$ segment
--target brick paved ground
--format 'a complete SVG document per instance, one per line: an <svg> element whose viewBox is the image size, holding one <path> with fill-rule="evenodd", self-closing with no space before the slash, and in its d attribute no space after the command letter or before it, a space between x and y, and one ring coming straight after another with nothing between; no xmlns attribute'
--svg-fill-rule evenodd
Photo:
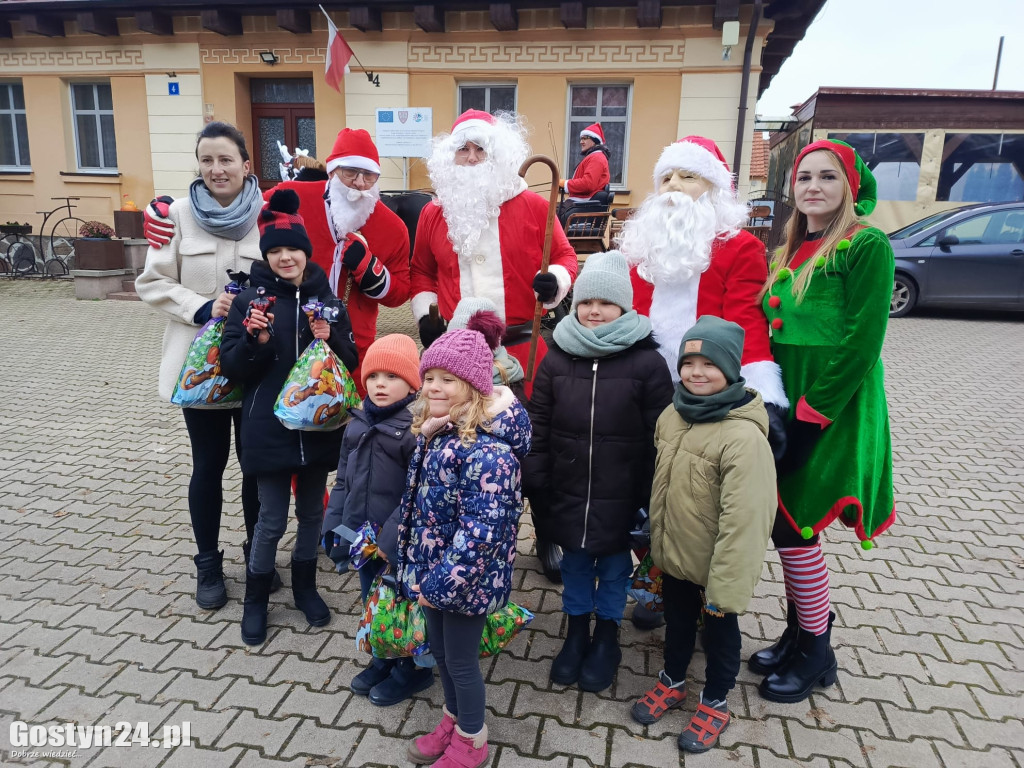
<svg viewBox="0 0 1024 768"><path fill-rule="evenodd" d="M196 609L186 498L189 461L181 416L156 398L157 354L164 322L142 303L74 301L70 284L0 281L0 749L8 749L8 724L149 722L152 727L189 721L195 745L187 749L91 748L51 764L110 766L408 765L403 756L409 737L430 727L440 714L439 686L402 706L382 710L349 693L347 683L363 661L353 644L358 580L333 574L322 559L321 577L334 617L328 628L308 629L282 589L272 600L270 640L255 652L240 643L238 625L244 578L238 503L229 503L224 537L230 603L215 613ZM777 705L758 699L755 677L744 670L730 700L736 718L714 753L686 760L689 766L971 766L1024 766L1024 581L1024 384L1024 321L927 317L894 321L885 351L893 424L899 521L877 549L864 554L846 532L830 531L827 546L835 603L839 684L799 705ZM561 625L558 590L541 578L524 525L514 599L537 611L536 623L504 653L485 663L494 767L683 766L674 741L688 714L676 712L648 730L631 723L627 710L660 667L660 635L623 627L624 661L614 688L597 696L551 686L546 679ZM756 599L742 622L745 656L781 631L781 574L777 558L770 552ZM387 330L412 327L405 314L390 313ZM225 498L238 498L238 474L231 468ZM703 674L699 657L691 669L696 692Z"/></svg>

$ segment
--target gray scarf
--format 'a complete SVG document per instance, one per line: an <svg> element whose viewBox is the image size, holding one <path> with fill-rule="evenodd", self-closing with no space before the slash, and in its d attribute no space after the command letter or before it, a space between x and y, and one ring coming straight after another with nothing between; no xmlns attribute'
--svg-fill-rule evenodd
<svg viewBox="0 0 1024 768"><path fill-rule="evenodd" d="M553 340L564 351L573 356L587 358L600 358L623 351L651 334L652 328L649 318L639 314L634 310L627 312L612 322L591 329L580 324L575 309L560 321L553 332Z"/></svg>
<svg viewBox="0 0 1024 768"><path fill-rule="evenodd" d="M519 361L508 353L504 346L499 346L494 352L495 363L501 365L505 375L503 376L497 365L494 366L493 375L493 383L496 385L502 385L507 386L522 381L525 377L524 371Z"/></svg>
<svg viewBox="0 0 1024 768"><path fill-rule="evenodd" d="M223 208L213 197L201 178L194 180L190 186L189 196L193 217L198 226L212 235L235 241L241 240L252 228L263 205L263 199L260 191L258 178L251 174L245 178L242 190L229 206Z"/></svg>

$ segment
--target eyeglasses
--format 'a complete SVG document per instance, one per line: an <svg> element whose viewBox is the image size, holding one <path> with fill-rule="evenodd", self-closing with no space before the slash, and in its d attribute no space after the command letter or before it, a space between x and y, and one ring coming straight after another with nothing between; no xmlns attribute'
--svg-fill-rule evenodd
<svg viewBox="0 0 1024 768"><path fill-rule="evenodd" d="M365 182L372 184L377 182L380 176L379 173L370 172L362 169L352 168L340 167L336 169L344 181L350 182L355 181L357 177L362 176Z"/></svg>

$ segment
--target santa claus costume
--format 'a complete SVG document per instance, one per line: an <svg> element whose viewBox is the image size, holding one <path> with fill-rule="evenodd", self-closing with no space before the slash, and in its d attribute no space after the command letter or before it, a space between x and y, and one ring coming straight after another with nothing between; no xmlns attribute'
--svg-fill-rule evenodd
<svg viewBox="0 0 1024 768"><path fill-rule="evenodd" d="M508 116L496 117L478 110L468 110L455 121L451 134L437 137L428 168L438 199L423 209L418 225L411 267L412 309L418 322L428 315L431 304L436 303L442 319L449 320L462 297L486 298L493 302L513 337L532 322L548 212L548 201L528 189L517 170L530 153L521 128ZM549 272L553 275L552 295L544 301L545 308L555 308L568 292L578 270L577 256L556 220L551 247ZM477 165L457 165L455 152L469 143L486 151L486 159ZM530 344L507 342L508 352L526 368ZM547 348L540 338L537 359L538 365Z"/></svg>
<svg viewBox="0 0 1024 768"><path fill-rule="evenodd" d="M610 173L608 155L603 130L599 123L594 123L580 131L580 138L588 138L597 143L582 153L582 158L575 170L572 178L564 182L563 187L570 201L583 201L588 200L610 183Z"/></svg>
<svg viewBox="0 0 1024 768"><path fill-rule="evenodd" d="M374 174L380 174L379 154L367 130L344 128L338 135L331 153L325 160L329 179L322 183L293 181L283 182L263 194L266 200L278 188L294 189L300 200L300 208L313 249L312 260L328 273L332 291L346 303L360 360L375 338L379 303L389 307L399 307L409 299L409 246L408 231L402 220L380 201L377 183L364 192L347 186L331 172L338 168L357 169ZM358 369L352 374L362 393L362 378Z"/></svg>
<svg viewBox="0 0 1024 768"><path fill-rule="evenodd" d="M874 210L875 180L854 150L842 141L824 140L805 146L794 163L794 198L798 207L787 226L786 242L772 264L764 306L772 327L772 347L794 404L788 429L788 451L778 466L779 509L772 537L782 562L788 607L786 631L776 644L751 656L750 669L766 675L759 688L762 697L779 702L802 702L817 685L830 685L836 680L837 665L830 641L835 614L831 612L828 572L817 535L836 518L855 531L864 549L895 521L890 431L880 355L886 330L894 275L894 255L886 234L857 220ZM815 180L815 173L833 180L839 171L844 196L837 209L808 218L825 205L820 189L833 182Z"/></svg>

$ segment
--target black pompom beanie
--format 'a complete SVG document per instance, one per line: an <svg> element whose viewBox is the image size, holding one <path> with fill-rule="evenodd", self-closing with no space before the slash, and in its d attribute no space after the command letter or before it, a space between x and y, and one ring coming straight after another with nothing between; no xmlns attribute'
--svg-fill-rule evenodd
<svg viewBox="0 0 1024 768"><path fill-rule="evenodd" d="M265 260L268 251L276 247L290 247L304 251L308 260L312 255L312 246L306 231L302 217L298 214L299 198L292 189L278 189L259 213L258 222L260 233L260 250Z"/></svg>

